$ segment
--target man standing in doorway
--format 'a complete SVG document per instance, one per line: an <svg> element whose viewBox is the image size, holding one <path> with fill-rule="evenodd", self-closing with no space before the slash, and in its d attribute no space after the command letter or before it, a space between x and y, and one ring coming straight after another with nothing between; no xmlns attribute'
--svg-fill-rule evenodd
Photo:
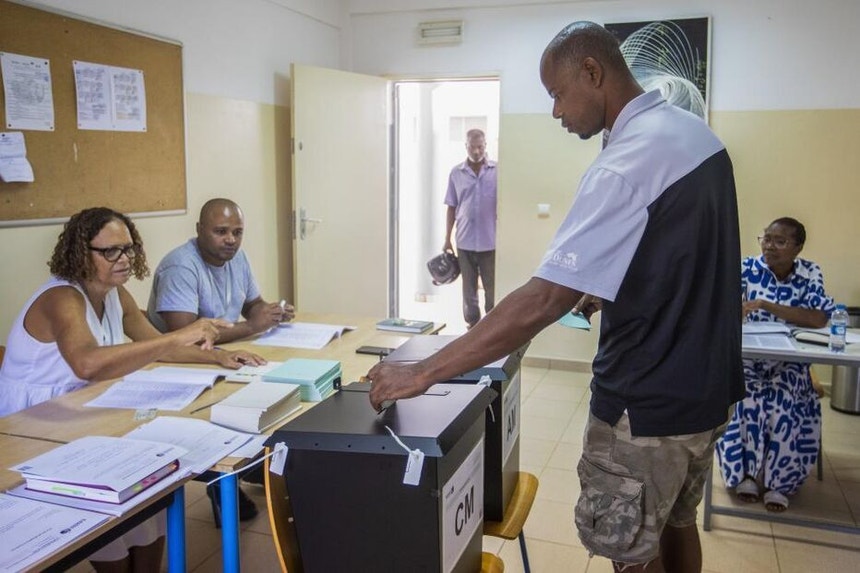
<svg viewBox="0 0 860 573"><path fill-rule="evenodd" d="M462 278L463 312L468 328L472 328L481 318L478 294L478 278L480 277L485 293L485 312L489 312L494 307L497 179L497 164L486 157L486 143L484 131L472 128L466 135L467 160L453 168L450 173L445 202L447 206L446 233L443 251L453 251L451 236L456 222L456 234L457 250Z"/></svg>

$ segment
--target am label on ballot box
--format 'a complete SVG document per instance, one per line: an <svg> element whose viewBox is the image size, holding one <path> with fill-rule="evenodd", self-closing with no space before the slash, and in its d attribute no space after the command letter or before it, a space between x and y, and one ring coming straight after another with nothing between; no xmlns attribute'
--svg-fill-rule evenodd
<svg viewBox="0 0 860 573"><path fill-rule="evenodd" d="M497 393L483 385L437 384L419 397L401 400L378 416L367 401L370 384L353 382L312 409L278 429L266 444L272 448L281 441L289 448L283 474L289 494L299 550L305 571L373 571L378 573L412 571L471 573L480 570L483 522L484 442L484 415ZM411 451L420 450L424 457L416 485L404 484Z"/></svg>
<svg viewBox="0 0 860 573"><path fill-rule="evenodd" d="M499 394L490 407L491 413L486 416L485 428L486 434L484 502L485 519L493 521L502 521L518 480L521 408L521 360L528 348L528 344L497 361L447 381L452 383L473 384L478 383L484 375L490 378L490 387ZM416 362L433 354L457 338L453 335L417 335L412 337L390 354L384 361L401 362Z"/></svg>

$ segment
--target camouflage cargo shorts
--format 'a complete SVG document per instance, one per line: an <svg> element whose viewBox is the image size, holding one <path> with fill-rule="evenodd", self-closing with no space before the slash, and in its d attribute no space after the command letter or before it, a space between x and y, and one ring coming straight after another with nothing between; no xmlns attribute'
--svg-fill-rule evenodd
<svg viewBox="0 0 860 573"><path fill-rule="evenodd" d="M664 526L683 527L695 525L697 507L702 498L707 472L711 471L715 443L725 427L695 434L660 437L632 437L626 412L614 427L590 414L584 437L584 450L578 468L582 489L575 511L575 521L581 541L590 552L621 563L636 564L646 563L659 556L660 538Z"/></svg>

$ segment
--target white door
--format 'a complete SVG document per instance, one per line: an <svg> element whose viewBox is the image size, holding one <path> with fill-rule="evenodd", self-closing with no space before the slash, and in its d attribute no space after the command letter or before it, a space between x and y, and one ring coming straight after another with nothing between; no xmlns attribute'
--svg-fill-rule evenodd
<svg viewBox="0 0 860 573"><path fill-rule="evenodd" d="M292 69L293 205L295 218L294 263L295 304L299 312L343 313L377 317L387 317L388 299L388 146L387 81L378 77L293 64Z"/></svg>

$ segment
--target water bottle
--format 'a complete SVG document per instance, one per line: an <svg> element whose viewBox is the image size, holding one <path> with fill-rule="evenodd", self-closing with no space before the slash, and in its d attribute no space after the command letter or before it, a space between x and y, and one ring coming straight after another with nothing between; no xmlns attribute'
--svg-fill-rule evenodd
<svg viewBox="0 0 860 573"><path fill-rule="evenodd" d="M829 349L833 352L841 353L845 351L846 341L846 331L849 321L848 313L844 304L836 304L836 310L831 314L830 323Z"/></svg>

